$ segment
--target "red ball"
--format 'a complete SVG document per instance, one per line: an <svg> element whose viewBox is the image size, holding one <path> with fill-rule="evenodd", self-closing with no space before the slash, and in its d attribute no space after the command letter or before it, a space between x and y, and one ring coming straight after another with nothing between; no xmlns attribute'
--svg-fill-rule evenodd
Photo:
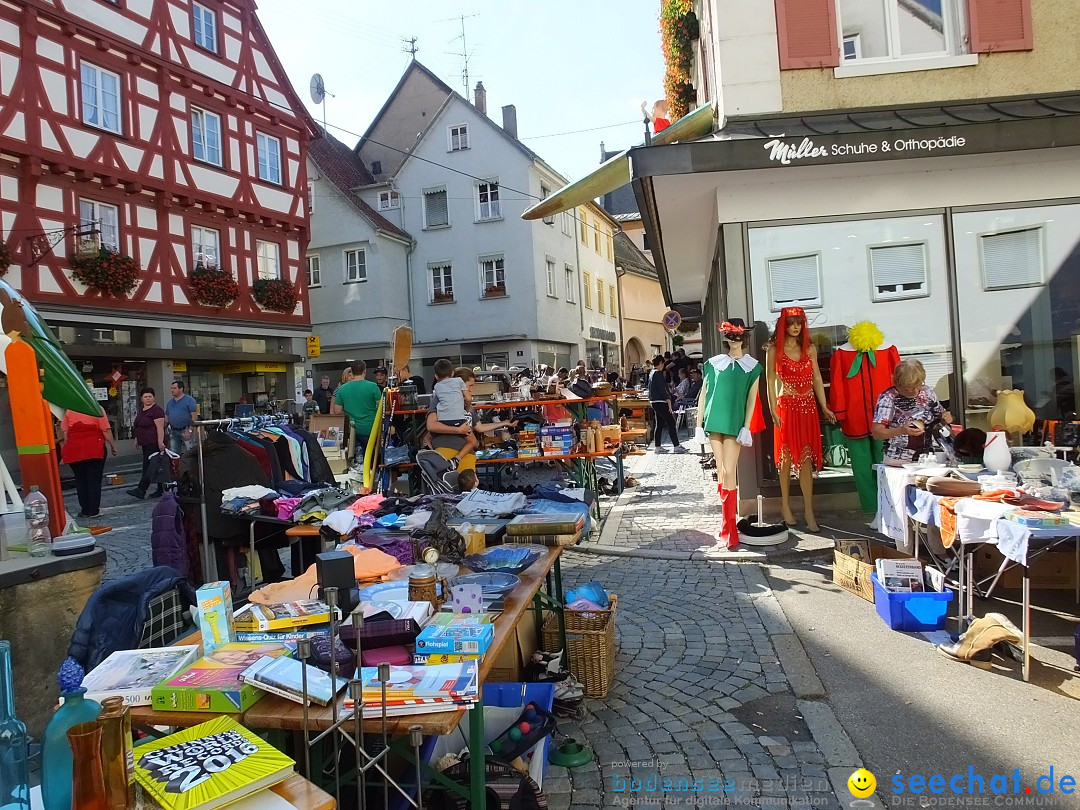
<svg viewBox="0 0 1080 810"><path fill-rule="evenodd" d="M519 724L519 728L522 734L528 734L531 730L531 725L527 722L524 721Z"/></svg>

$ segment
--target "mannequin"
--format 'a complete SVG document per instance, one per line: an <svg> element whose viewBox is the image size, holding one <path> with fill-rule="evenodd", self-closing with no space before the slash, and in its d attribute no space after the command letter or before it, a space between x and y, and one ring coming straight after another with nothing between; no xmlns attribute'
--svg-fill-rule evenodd
<svg viewBox="0 0 1080 810"><path fill-rule="evenodd" d="M647 124L652 124L652 135L658 134L671 125L669 109L666 99L662 99L655 102L652 108L651 113L647 111L647 103L643 101L641 104L641 110Z"/></svg>
<svg viewBox="0 0 1080 810"><path fill-rule="evenodd" d="M807 526L810 532L820 531L813 512L813 472L822 468L822 441L818 411L818 405L826 421L833 423L837 418L827 406L823 384L818 365L816 347L811 343L804 309L797 307L787 307L782 310L768 347L766 363L767 388L774 425L774 458L779 470L783 519L791 527L795 520L790 505L791 468L796 464Z"/></svg>
<svg viewBox="0 0 1080 810"><path fill-rule="evenodd" d="M717 465L718 490L722 509L722 526L718 538L729 550L739 546L738 517L737 468L741 447L752 447L752 434L765 429L759 403L758 382L762 372L760 363L746 353L749 332L742 320L734 318L718 326L728 347L728 353L715 356L704 363L704 379L698 402L698 427L706 431Z"/></svg>
<svg viewBox="0 0 1080 810"><path fill-rule="evenodd" d="M863 512L877 512L877 487L872 465L883 461L883 443L870 436L876 402L881 393L891 387L893 372L901 360L895 345L885 343L883 335L876 325L867 320L853 325L848 333L848 341L833 353L830 364L831 370L830 404L841 427L849 452L853 476Z"/></svg>

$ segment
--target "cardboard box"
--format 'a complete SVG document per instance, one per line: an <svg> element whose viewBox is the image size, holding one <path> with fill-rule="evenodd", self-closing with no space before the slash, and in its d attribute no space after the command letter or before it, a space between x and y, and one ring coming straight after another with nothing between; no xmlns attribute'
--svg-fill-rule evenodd
<svg viewBox="0 0 1080 810"><path fill-rule="evenodd" d="M903 553L892 547L875 544L864 541L837 541L838 548L834 549L833 582L843 588L869 602L874 603L874 588L871 576L874 572L874 563L878 558L893 559L911 559L911 555ZM869 560L859 558L865 555Z"/></svg>
<svg viewBox="0 0 1080 810"><path fill-rule="evenodd" d="M522 682L525 669L537 647L537 631L531 611L519 621L514 636L508 640L494 661L485 682L492 683Z"/></svg>
<svg viewBox="0 0 1080 810"><path fill-rule="evenodd" d="M236 638L233 618L233 605L230 582L226 581L220 581L205 584L196 591L196 617L202 639L204 656L209 655L216 649L222 645L235 642Z"/></svg>
<svg viewBox="0 0 1080 810"><path fill-rule="evenodd" d="M1031 588L1073 590L1077 587L1076 552L1071 549L1057 551L1050 551L1035 557L1030 567ZM996 547L985 546L978 549L974 555L975 574L978 581L993 576L999 570L1003 557ZM998 583L998 588L1013 589L1022 589L1023 572L1020 566L1014 565L1006 569Z"/></svg>

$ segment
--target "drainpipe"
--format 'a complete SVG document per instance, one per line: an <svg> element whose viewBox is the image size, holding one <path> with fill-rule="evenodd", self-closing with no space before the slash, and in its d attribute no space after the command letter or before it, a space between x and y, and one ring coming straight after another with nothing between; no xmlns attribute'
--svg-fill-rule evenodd
<svg viewBox="0 0 1080 810"><path fill-rule="evenodd" d="M580 223L576 215L576 206L574 209L574 230L575 258L579 282L579 294L577 297L577 306L579 313L579 340L585 341L584 326L584 296L583 294L584 274L581 262L580 237ZM577 359L584 359L580 357Z"/></svg>
<svg viewBox="0 0 1080 810"><path fill-rule="evenodd" d="M617 264L615 265L616 277L617 295L619 308L618 315L620 367L620 374L626 367L626 348L627 342L624 325L624 313L623 290L621 280L626 274L625 268L620 268Z"/></svg>

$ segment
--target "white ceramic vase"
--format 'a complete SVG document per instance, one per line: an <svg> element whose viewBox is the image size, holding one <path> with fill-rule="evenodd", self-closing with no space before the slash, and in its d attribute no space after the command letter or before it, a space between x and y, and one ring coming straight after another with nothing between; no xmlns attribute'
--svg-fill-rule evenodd
<svg viewBox="0 0 1080 810"><path fill-rule="evenodd" d="M985 468L1001 472L1009 470L1012 463L1012 459L1005 432L999 431L987 432L987 439L984 447L983 464Z"/></svg>

